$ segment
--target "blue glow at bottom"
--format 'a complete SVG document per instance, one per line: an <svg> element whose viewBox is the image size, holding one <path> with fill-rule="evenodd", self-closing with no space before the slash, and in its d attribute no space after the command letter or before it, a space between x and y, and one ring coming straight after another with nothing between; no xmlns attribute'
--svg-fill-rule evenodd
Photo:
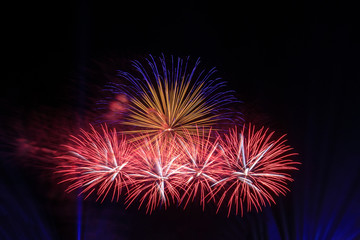
<svg viewBox="0 0 360 240"><path fill-rule="evenodd" d="M83 198L79 197L77 199L77 239L80 240L81 240L81 234L82 230L81 232L82 222L82 199Z"/></svg>

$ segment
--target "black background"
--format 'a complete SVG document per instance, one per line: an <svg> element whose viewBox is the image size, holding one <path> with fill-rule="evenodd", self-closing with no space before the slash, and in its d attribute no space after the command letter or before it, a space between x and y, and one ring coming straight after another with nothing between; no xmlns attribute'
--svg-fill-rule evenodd
<svg viewBox="0 0 360 240"><path fill-rule="evenodd" d="M356 202L360 201L359 126L359 28L356 8L350 4L327 1L260 1L226 2L177 1L141 2L73 1L69 3L60 1L9 3L2 8L5 13L2 26L3 71L1 93L2 147L1 182L2 194L0 239L75 239L79 236L83 239L296 239L359 239L360 211ZM22 137L39 141L60 135L61 127L49 129L41 131L44 119L66 118L75 129L85 117L87 110L103 85L115 75L115 70L127 66L128 61L152 54L158 57L162 52L166 55L199 57L207 68L216 67L221 77L243 102L241 107L250 119L288 135L289 142L299 154L300 170L294 176L295 182L290 185L291 191L287 196L278 198L278 204L259 213L248 213L243 217L216 215L211 210L204 212L196 208L184 212L178 209L156 212L150 216L131 208L127 210L120 204L106 202L102 204L86 201L80 206L74 195L62 195L63 189L46 178L49 174L33 165L41 165L41 156L19 156L16 142ZM78 211L82 213L79 222Z"/></svg>

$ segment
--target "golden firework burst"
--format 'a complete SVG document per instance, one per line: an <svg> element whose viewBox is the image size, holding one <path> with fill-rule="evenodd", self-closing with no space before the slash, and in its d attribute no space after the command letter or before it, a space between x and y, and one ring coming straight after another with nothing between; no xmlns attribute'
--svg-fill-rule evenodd
<svg viewBox="0 0 360 240"><path fill-rule="evenodd" d="M146 64L143 64L138 61L133 62L137 76L124 72L120 72L120 76L124 77L130 84L126 86L122 84L121 90L127 94L130 99L128 116L123 123L134 128L127 133L140 134L135 138L136 140L146 137L154 138L155 137L183 135L184 128L191 133L196 133L197 127L209 128L220 119L226 118L224 107L229 103L234 101L234 98L229 91L219 91L224 87L224 83L213 77L215 70L214 68L207 72L198 69L199 60L190 68L189 59L184 60L179 57L176 62L172 57L171 62L168 68L165 57L156 59L151 56L146 59Z"/></svg>

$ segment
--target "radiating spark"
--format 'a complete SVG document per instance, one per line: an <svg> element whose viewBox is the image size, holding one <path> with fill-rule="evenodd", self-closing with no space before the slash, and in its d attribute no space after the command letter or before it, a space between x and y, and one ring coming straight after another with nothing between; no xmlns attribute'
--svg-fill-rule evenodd
<svg viewBox="0 0 360 240"><path fill-rule="evenodd" d="M90 133L81 129L82 135L78 137L71 136L71 142L64 146L67 152L57 158L61 161L57 172L63 175L65 179L60 183L67 182L71 183L67 189L70 192L76 189L81 189L80 194L87 193L86 199L91 194L95 192L97 196L97 201L101 196L103 201L111 190L112 192L112 202L116 196L117 202L123 188L128 189L128 184L132 181L128 171L132 169L133 161L133 148L128 142L124 136L119 139L115 130L108 130L106 125L102 127L102 135L92 126Z"/></svg>
<svg viewBox="0 0 360 240"><path fill-rule="evenodd" d="M248 212L253 206L258 212L267 203L275 203L273 195L285 194L289 190L286 186L288 181L292 181L289 171L297 169L293 165L299 164L288 158L297 154L291 152L292 148L285 144L284 135L276 140L272 140L274 132L268 133L268 129L261 128L259 131L255 131L255 127L249 126L249 130L245 129L245 125L239 133L236 128L231 130L221 141L221 148L226 164L226 171L228 173L223 176L223 180L212 185L219 187L216 192L220 194L220 198L218 202L218 210L223 203L227 200L228 211L228 215L234 207L237 214L243 210L245 204Z"/></svg>
<svg viewBox="0 0 360 240"><path fill-rule="evenodd" d="M181 175L181 171L185 167L177 162L179 156L177 153L174 141L164 144L160 138L155 141L152 141L148 138L143 138L144 142L140 145L135 154L137 160L134 166L134 173L130 175L134 178L134 183L131 188L128 195L127 200L128 205L132 204L137 198L140 201L139 208L146 202L146 212L151 213L154 209L160 205L164 206L166 208L171 202L180 201L180 195L179 190L182 186L183 179Z"/></svg>
<svg viewBox="0 0 360 240"><path fill-rule="evenodd" d="M182 197L182 201L185 209L190 201L194 201L195 197L200 197L200 203L204 210L207 199L213 199L214 195L211 186L221 180L220 175L222 174L223 164L220 158L222 155L218 146L219 137L212 139L211 137L212 133L211 129L207 134L203 128L200 131L199 127L195 136L186 131L185 137L179 140L181 146L180 150L184 153L182 162L184 166L182 173L185 183L184 187L185 191Z"/></svg>
<svg viewBox="0 0 360 240"><path fill-rule="evenodd" d="M179 58L176 62L172 57L171 62L168 66L165 57L160 58L159 61L150 56L144 64L134 60L133 65L136 70L136 76L125 72L120 72L120 76L124 77L131 84L125 85L118 85L114 84L113 90L115 93L122 92L126 92L130 100L130 113L124 124L134 127L136 129L128 131L129 133L140 134L137 139L144 137L150 137L183 135L183 128L196 135L196 126L209 127L216 123L218 119L225 119L227 114L223 107L235 100L229 91L219 91L225 84L217 79L213 79L214 69L210 70L207 74L204 70L198 70L199 60L191 68L187 58L185 61Z"/></svg>

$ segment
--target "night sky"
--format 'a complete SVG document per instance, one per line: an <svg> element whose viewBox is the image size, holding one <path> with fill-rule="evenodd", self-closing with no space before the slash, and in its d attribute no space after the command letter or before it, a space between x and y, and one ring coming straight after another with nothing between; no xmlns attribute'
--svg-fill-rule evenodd
<svg viewBox="0 0 360 240"><path fill-rule="evenodd" d="M360 239L360 186L359 115L360 40L357 8L345 2L335 3L328 1L243 1L239 3L187 1L132 2L116 1L83 1L67 3L59 1L15 2L3 6L4 16L1 38L6 41L2 45L3 70L0 102L0 161L0 239L325 239ZM126 210L123 204L107 202L101 204L90 199L83 201L76 198L76 193L67 194L52 173L53 160L51 151L67 136L88 123L95 111L95 103L104 96L101 89L110 81L116 80L116 69L128 70L131 60L144 58L150 54L158 56L159 55L200 58L205 69L217 68L217 75L227 82L228 88L235 90L234 94L240 101L239 110L243 112L245 120L264 125L280 133L287 133L289 144L300 154L294 159L302 163L293 177L295 181L289 185L291 192L276 199L277 204L257 213L253 211L240 216L217 215L211 206L204 213L197 205L185 211L179 208L161 209L149 216L133 207Z"/></svg>

